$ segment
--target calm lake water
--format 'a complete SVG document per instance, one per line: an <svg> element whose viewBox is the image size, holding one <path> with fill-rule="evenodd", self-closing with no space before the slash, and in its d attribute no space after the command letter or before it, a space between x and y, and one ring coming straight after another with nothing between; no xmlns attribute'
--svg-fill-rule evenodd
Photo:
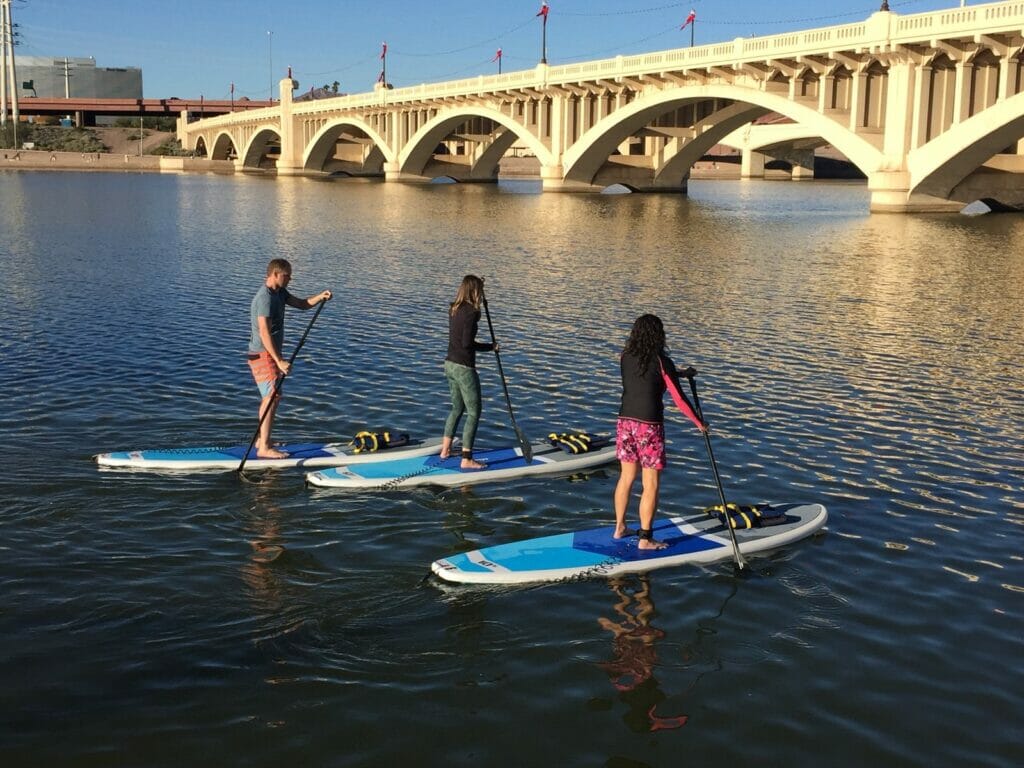
<svg viewBox="0 0 1024 768"><path fill-rule="evenodd" d="M745 766L1012 766L1024 764L1024 391L1024 217L871 216L862 184L693 181L690 196L542 196L537 182L419 187L281 178L0 172L0 257L8 293L0 342L0 430L7 469L0 477L0 764L7 766ZM306 489L300 472L278 472L261 484L242 484L232 473L184 476L98 471L90 456L108 450L247 442L254 427L257 397L244 361L249 301L275 255L293 260L295 292L335 291L295 365L275 434L284 439L348 439L361 428L384 428L437 436L447 410L445 309L464 273L484 274L513 404L524 433L613 428L619 393L617 356L634 317L649 310L663 316L676 363L696 366L723 480L735 501L822 501L831 513L826 532L751 563L754 573L738 578L730 564L527 588L455 588L427 578L431 560L465 549L607 523L617 469L503 485L356 495ZM717 500L701 436L673 415L661 514L694 511ZM513 440L493 357L480 356L485 396L480 446ZM286 337L294 344L311 316L292 311Z"/></svg>

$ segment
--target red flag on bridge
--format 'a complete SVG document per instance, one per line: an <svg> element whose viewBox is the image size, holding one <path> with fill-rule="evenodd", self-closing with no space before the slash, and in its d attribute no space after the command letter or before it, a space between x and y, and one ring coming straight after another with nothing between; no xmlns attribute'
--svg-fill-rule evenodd
<svg viewBox="0 0 1024 768"><path fill-rule="evenodd" d="M382 50L380 55L380 59L382 59L382 60L386 58L387 49L387 45L386 41L382 43Z"/></svg>
<svg viewBox="0 0 1024 768"><path fill-rule="evenodd" d="M494 58L491 60L492 62L496 61L500 61L502 57L502 48L498 48Z"/></svg>
<svg viewBox="0 0 1024 768"><path fill-rule="evenodd" d="M542 3L540 11L535 15L543 17L546 22L547 17L549 13L549 6L546 1Z"/></svg>
<svg viewBox="0 0 1024 768"><path fill-rule="evenodd" d="M696 14L695 10L691 10L689 14L686 18L684 22L679 29L684 29L690 24L694 22L696 18Z"/></svg>

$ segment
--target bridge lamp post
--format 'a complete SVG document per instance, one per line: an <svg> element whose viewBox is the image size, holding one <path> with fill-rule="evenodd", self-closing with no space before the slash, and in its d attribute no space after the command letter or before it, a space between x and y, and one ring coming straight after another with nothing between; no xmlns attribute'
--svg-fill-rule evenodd
<svg viewBox="0 0 1024 768"><path fill-rule="evenodd" d="M272 52L272 30L267 30L268 40L268 55L269 77L269 100L273 103L273 75Z"/></svg>

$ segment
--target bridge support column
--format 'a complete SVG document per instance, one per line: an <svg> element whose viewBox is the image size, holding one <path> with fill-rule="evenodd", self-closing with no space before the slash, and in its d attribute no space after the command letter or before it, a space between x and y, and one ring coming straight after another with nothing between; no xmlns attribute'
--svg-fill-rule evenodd
<svg viewBox="0 0 1024 768"><path fill-rule="evenodd" d="M386 182L399 182L413 184L426 184L431 182L433 178L424 176L401 172L399 162L385 162L383 166Z"/></svg>
<svg viewBox="0 0 1024 768"><path fill-rule="evenodd" d="M584 182L569 180L564 177L563 165L542 165L541 169L542 191L547 192L574 192L591 193L600 191L601 187Z"/></svg>
<svg viewBox="0 0 1024 768"><path fill-rule="evenodd" d="M296 131L296 122L292 116L292 92L298 85L290 76L291 69L289 67L289 76L279 81L280 107L281 113L280 122L281 132L280 136L281 150L276 169L279 176L291 176L303 173L302 160L303 149L301 131Z"/></svg>
<svg viewBox="0 0 1024 768"><path fill-rule="evenodd" d="M814 149L807 149L805 150L794 150L791 154L790 159L792 167L791 179L794 181L814 180Z"/></svg>
<svg viewBox="0 0 1024 768"><path fill-rule="evenodd" d="M963 203L952 200L921 193L910 194L910 174L905 171L878 171L869 176L868 187L871 192L870 209L872 213L928 213L956 211L963 207Z"/></svg>
<svg viewBox="0 0 1024 768"><path fill-rule="evenodd" d="M868 185L871 195L870 208L871 212L882 212L901 213L908 212L910 181L910 175L906 172L900 172L881 171L870 175Z"/></svg>
<svg viewBox="0 0 1024 768"><path fill-rule="evenodd" d="M765 167L766 159L764 154L748 149L743 149L741 159L741 178L764 178L765 174Z"/></svg>

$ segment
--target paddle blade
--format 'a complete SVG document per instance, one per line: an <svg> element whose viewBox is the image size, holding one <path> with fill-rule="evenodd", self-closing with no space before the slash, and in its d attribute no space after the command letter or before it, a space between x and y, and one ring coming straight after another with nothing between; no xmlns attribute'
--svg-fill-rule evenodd
<svg viewBox="0 0 1024 768"><path fill-rule="evenodd" d="M531 463L533 457L531 444L517 425L516 430L517 437L521 448L522 454L527 463Z"/></svg>

